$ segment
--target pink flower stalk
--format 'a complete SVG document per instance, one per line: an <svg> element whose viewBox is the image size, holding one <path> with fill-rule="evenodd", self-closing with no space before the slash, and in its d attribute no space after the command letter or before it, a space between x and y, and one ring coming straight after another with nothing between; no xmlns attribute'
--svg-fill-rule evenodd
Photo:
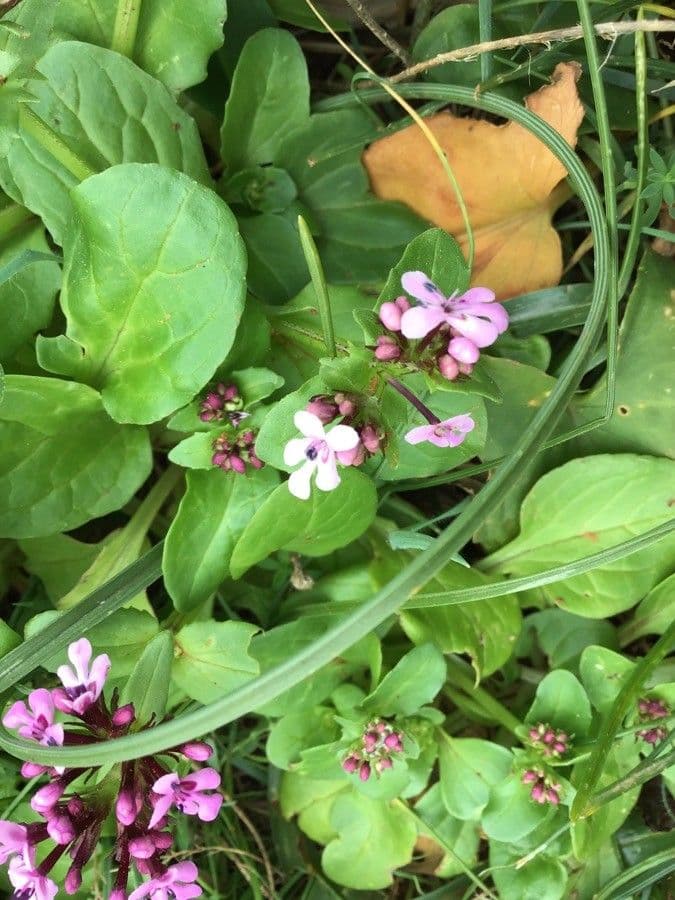
<svg viewBox="0 0 675 900"><path fill-rule="evenodd" d="M23 701L16 701L4 715L2 721L5 726L17 730L20 736L47 746L59 746L63 744L64 738L64 730L62 725L54 722L55 707L52 695L48 690L41 688L30 692L28 699L28 709Z"/></svg>
<svg viewBox="0 0 675 900"><path fill-rule="evenodd" d="M422 271L406 272L400 280L405 291L421 303L402 314L401 321L401 331L406 338L415 339L423 338L439 326L449 326L453 334L467 338L478 348L489 347L508 326L508 315L504 307L495 301L495 294L490 289L478 287L470 289L460 296L446 297L434 283Z"/></svg>
<svg viewBox="0 0 675 900"><path fill-rule="evenodd" d="M35 865L35 854L32 848L26 847L21 855L14 856L9 862L8 877L15 890L14 897L20 900L28 900L33 897L37 900L52 900L58 892L58 885L41 872L40 867Z"/></svg>
<svg viewBox="0 0 675 900"><path fill-rule="evenodd" d="M569 735L563 731L556 731L549 725L545 723L540 723L529 729L529 738L532 746L541 752L544 757L559 757L569 749Z"/></svg>
<svg viewBox="0 0 675 900"><path fill-rule="evenodd" d="M401 296L392 302L386 302L381 305L379 312L379 318L381 323L390 331L397 332L401 332L401 323L403 314L410 309L411 304L405 296Z"/></svg>
<svg viewBox="0 0 675 900"><path fill-rule="evenodd" d="M98 655L91 664L92 648L90 643L85 637L69 645L68 655L73 667L62 665L57 670L57 674L65 689L56 689L53 693L54 703L60 711L81 716L97 701L103 689L111 664L107 654Z"/></svg>
<svg viewBox="0 0 675 900"><path fill-rule="evenodd" d="M522 774L521 781L524 784L531 784L530 797L536 802L542 805L546 803L553 805L558 805L560 801L561 787L560 783L554 783L550 777L545 773L543 769L536 768L527 770Z"/></svg>
<svg viewBox="0 0 675 900"><path fill-rule="evenodd" d="M156 899L200 897L202 890L195 882L198 868L188 861L169 867L162 857L172 846L172 834L159 830L166 825L166 814L171 806L188 815L196 815L203 821L212 821L219 813L223 797L214 790L220 785L220 775L213 769L204 769L182 776L166 768L166 757L203 761L213 753L209 745L195 740L163 753L159 759L151 756L122 763L116 792L89 790L83 796L71 790L72 783L95 784L96 766L73 769L38 768L34 775L46 771L50 778L32 797L31 806L44 820L28 824L0 821L0 864L9 864L8 874L17 899L52 900L59 888L49 875L59 858L69 855L72 861L63 881L66 893L76 893L82 885L82 871L99 844L102 827L114 809L117 821L114 855L118 866L111 898L125 900L131 866L147 881L131 895ZM95 743L124 735L136 719L132 703L119 708L115 691L109 707L102 691L111 664L104 654L91 661L92 647L85 638L71 645L68 652L73 668L65 666L58 670L65 688L56 688L59 703L79 720L56 726L51 693L40 688L29 695L29 708L22 702L15 703L4 716L5 725L17 728L22 735L49 745ZM36 862L36 848L47 840L54 846ZM107 774L107 784L114 774Z"/></svg>
<svg viewBox="0 0 675 900"><path fill-rule="evenodd" d="M233 414L242 409L243 401L235 385L226 385L222 383L218 383L213 391L207 392L200 406L199 418L205 422L222 421L226 416L231 419Z"/></svg>
<svg viewBox="0 0 675 900"><path fill-rule="evenodd" d="M235 437L224 433L214 440L212 446L215 451L211 459L212 464L220 468L224 471L232 471L238 474L245 474L247 466L257 470L263 467L264 463L257 457L254 446L256 435L250 428Z"/></svg>
<svg viewBox="0 0 675 900"><path fill-rule="evenodd" d="M169 867L158 877L153 878L132 892L128 900L141 900L141 898L148 897L152 900L189 900L202 895L202 888L195 883L198 877L198 869L192 861L184 861Z"/></svg>
<svg viewBox="0 0 675 900"><path fill-rule="evenodd" d="M219 813L223 800L222 795L218 793L207 794L203 791L217 789L221 783L220 775L214 769L206 768L193 773L182 779L174 773L168 773L157 780L152 786L154 810L148 825L152 830L173 805L186 815L197 815L201 821L213 821Z"/></svg>
<svg viewBox="0 0 675 900"><path fill-rule="evenodd" d="M361 746L352 748L342 762L342 768L348 775L358 772L358 776L361 781L367 781L374 770L377 777L385 770L392 768L392 754L402 753L404 749L402 733L395 730L391 724L381 719L374 719L366 725L361 737Z"/></svg>
<svg viewBox="0 0 675 900"><path fill-rule="evenodd" d="M638 702L638 710L641 718L645 723L657 721L670 716L670 711L667 705L662 701L657 699L641 698ZM662 726L649 725L651 726L636 732L636 739L640 738L645 742L653 746L665 739L668 735L668 730Z"/></svg>
<svg viewBox="0 0 675 900"><path fill-rule="evenodd" d="M463 443L467 434L475 428L475 422L469 414L461 415L439 422L417 427L406 433L405 440L409 443L415 445L427 441L439 447L456 447Z"/></svg>
<svg viewBox="0 0 675 900"><path fill-rule="evenodd" d="M354 449L359 441L359 434L348 425L337 425L327 432L319 418L306 410L295 412L294 424L304 437L289 440L284 449L284 461L287 466L296 465L302 462L301 468L292 473L288 481L289 492L299 499L306 500L310 495L310 487L312 476L316 473L315 481L317 488L323 491L333 491L341 482L337 469L336 453Z"/></svg>

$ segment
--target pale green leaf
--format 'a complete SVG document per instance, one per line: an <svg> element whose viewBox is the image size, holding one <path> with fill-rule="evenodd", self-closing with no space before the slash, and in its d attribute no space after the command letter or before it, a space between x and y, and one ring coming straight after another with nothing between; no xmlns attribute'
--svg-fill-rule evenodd
<svg viewBox="0 0 675 900"><path fill-rule="evenodd" d="M259 672L259 663L248 653L251 636L258 630L257 626L244 622L216 622L212 620L207 622L196 622L185 626L176 634L172 678L186 695L201 703L211 703L255 677Z"/></svg>

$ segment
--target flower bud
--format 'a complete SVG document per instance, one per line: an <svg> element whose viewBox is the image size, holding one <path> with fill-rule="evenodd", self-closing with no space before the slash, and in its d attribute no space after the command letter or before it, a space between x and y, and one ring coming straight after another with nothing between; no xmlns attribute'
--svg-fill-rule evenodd
<svg viewBox="0 0 675 900"><path fill-rule="evenodd" d="M75 894L80 889L82 882L81 869L74 865L72 865L66 875L64 882L64 887L67 894Z"/></svg>
<svg viewBox="0 0 675 900"><path fill-rule="evenodd" d="M213 750L211 746L204 742L195 741L193 742L189 742L181 746L179 752L189 759L202 762L210 758L213 754Z"/></svg>
<svg viewBox="0 0 675 900"><path fill-rule="evenodd" d="M135 720L135 711L133 703L129 703L118 708L112 715L112 722L114 726L118 728L126 726Z"/></svg>
<svg viewBox="0 0 675 900"><path fill-rule="evenodd" d="M244 474L246 470L246 466L244 461L239 455L234 454L229 457L230 466L232 470L239 474Z"/></svg>
<svg viewBox="0 0 675 900"><path fill-rule="evenodd" d="M448 380L454 380L459 375L459 367L456 361L449 355L445 354L438 358L438 367L442 376Z"/></svg>
<svg viewBox="0 0 675 900"><path fill-rule="evenodd" d="M37 790L33 796L30 804L33 810L43 815L48 814L51 809L57 804L66 787L59 781L55 781Z"/></svg>
<svg viewBox="0 0 675 900"><path fill-rule="evenodd" d="M377 429L371 424L365 424L360 430L360 438L363 445L369 453L376 453L380 448L381 439Z"/></svg>
<svg viewBox="0 0 675 900"><path fill-rule="evenodd" d="M401 329L401 323L402 311L395 302L385 302L380 307L378 315L381 323L388 329L394 332L399 332Z"/></svg>
<svg viewBox="0 0 675 900"><path fill-rule="evenodd" d="M363 782L367 781L370 777L371 772L371 768L368 762L363 762L359 769L359 779Z"/></svg>
<svg viewBox="0 0 675 900"><path fill-rule="evenodd" d="M150 836L144 835L132 839L129 843L129 851L132 857L140 859L148 859L154 855L156 849L155 844Z"/></svg>
<svg viewBox="0 0 675 900"><path fill-rule="evenodd" d="M363 446L360 442L353 449L344 451L337 451L335 455L338 461L345 466L359 466L365 461L365 451Z"/></svg>
<svg viewBox="0 0 675 900"><path fill-rule="evenodd" d="M385 336L379 336L377 339L377 345L375 351L375 357L381 361L390 361L398 359L401 355L401 349L396 341L392 338Z"/></svg>
<svg viewBox="0 0 675 900"><path fill-rule="evenodd" d="M459 363L470 364L475 364L478 360L480 356L480 351L476 345L469 339L465 337L453 337L448 344L447 352Z"/></svg>
<svg viewBox="0 0 675 900"><path fill-rule="evenodd" d="M47 771L47 768L38 764L29 762L24 762L21 767L21 775L28 780L42 774Z"/></svg>
<svg viewBox="0 0 675 900"><path fill-rule="evenodd" d="M401 738L401 735L396 732L392 732L385 737L384 742L385 746L390 750L395 752L399 752L403 750L403 746Z"/></svg>
<svg viewBox="0 0 675 900"><path fill-rule="evenodd" d="M332 422L336 417L338 413L338 405L322 395L317 395L312 397L306 407L307 411L317 416L324 425Z"/></svg>
<svg viewBox="0 0 675 900"><path fill-rule="evenodd" d="M350 755L343 760L342 765L343 770L347 773L350 774L354 773L358 767L360 761L358 757L354 755Z"/></svg>
<svg viewBox="0 0 675 900"><path fill-rule="evenodd" d="M47 823L47 830L49 835L56 844L63 845L67 845L75 838L76 834L73 824L69 816L64 814L59 814L50 817Z"/></svg>

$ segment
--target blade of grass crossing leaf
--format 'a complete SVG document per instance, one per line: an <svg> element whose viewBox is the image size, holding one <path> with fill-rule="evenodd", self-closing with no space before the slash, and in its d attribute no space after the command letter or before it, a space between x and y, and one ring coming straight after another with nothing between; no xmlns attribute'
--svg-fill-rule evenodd
<svg viewBox="0 0 675 900"><path fill-rule="evenodd" d="M646 57L645 36L643 32L635 32L635 38L636 118L637 122L636 165L637 172L635 194L636 198L632 213L631 222L618 279L618 299L622 298L627 289L638 251L642 234L641 221L644 205L640 198L646 182L648 166L649 135L647 118ZM643 7L638 9L638 22L644 18Z"/></svg>
<svg viewBox="0 0 675 900"><path fill-rule="evenodd" d="M51 128L25 104L21 104L19 115L19 123L21 128L29 134L76 178L81 182L95 173L83 160L79 158Z"/></svg>
<svg viewBox="0 0 675 900"><path fill-rule="evenodd" d="M605 320L605 305L609 266L609 249L604 210L594 185L581 162L562 137L552 128L525 108L503 98L485 95L476 98L471 90L442 85L445 95L451 100L514 119L543 140L570 173L570 179L585 206L595 234L596 248L596 267L591 306L586 322L553 389L510 455L465 511L446 528L432 547L422 553L366 603L286 661L213 703L146 731L99 744L96 753L98 764L115 762L155 753L203 734L234 720L267 702L310 676L383 622L440 570L473 534L489 512L499 504L518 476L539 451L579 385L587 360L597 345ZM75 765L92 761L91 747L46 748L4 733L0 733L0 745L14 756L52 765Z"/></svg>
<svg viewBox="0 0 675 900"><path fill-rule="evenodd" d="M594 897L594 900L621 900L635 896L641 890L654 884L665 884L665 879L668 874L675 870L675 859L671 849L653 855L629 867L607 882Z"/></svg>
<svg viewBox="0 0 675 900"><path fill-rule="evenodd" d="M478 0L479 32L479 39L481 43L492 40L492 0ZM490 52L485 52L480 55L481 77L481 82L487 81L491 74L492 70L492 56Z"/></svg>
<svg viewBox="0 0 675 900"><path fill-rule="evenodd" d="M136 36L141 9L142 0L118 0L116 15L111 43L111 49L127 57L132 57L136 40Z"/></svg>
<svg viewBox="0 0 675 900"><path fill-rule="evenodd" d="M623 686L601 728L584 777L578 789L569 814L574 822L591 815L599 806L592 795L602 773L609 749L632 703L636 701L646 678L663 659L675 644L675 621L664 634L663 634L646 655L638 662Z"/></svg>
<svg viewBox="0 0 675 900"><path fill-rule="evenodd" d="M61 262L61 258L53 254L28 249L23 251L6 264L0 268L0 285L6 282L16 274L28 266L36 262L46 261L57 262Z"/></svg>
<svg viewBox="0 0 675 900"><path fill-rule="evenodd" d="M615 397L616 364L618 341L618 215L616 201L616 186L614 174L614 163L612 151L613 137L610 125L600 61L598 56L595 32L588 0L576 0L584 35L584 40L593 95L601 153L604 197L609 236L609 278L607 300L607 330L608 340L605 415L608 419L613 412Z"/></svg>
<svg viewBox="0 0 675 900"><path fill-rule="evenodd" d="M333 321L328 290L324 273L316 245L305 220L302 216L298 216L298 225L301 244L317 299L317 305L319 309L326 348L330 356L334 358L336 354L336 350Z"/></svg>
<svg viewBox="0 0 675 900"><path fill-rule="evenodd" d="M665 755L643 761L627 774L606 787L591 798L592 812L596 811L602 806L610 802L629 790L654 778L675 763L675 750Z"/></svg>
<svg viewBox="0 0 675 900"><path fill-rule="evenodd" d="M79 604L65 613L37 634L0 659L0 694L5 692L40 664L49 651L49 655L65 649L71 641L76 640L159 578L161 573L162 545L160 542L140 558L91 594Z"/></svg>

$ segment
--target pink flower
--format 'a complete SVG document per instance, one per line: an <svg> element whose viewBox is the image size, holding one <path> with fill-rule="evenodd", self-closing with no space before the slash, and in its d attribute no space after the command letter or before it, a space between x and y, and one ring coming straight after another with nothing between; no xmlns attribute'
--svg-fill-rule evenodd
<svg viewBox="0 0 675 900"><path fill-rule="evenodd" d="M315 484L321 491L333 491L340 483L340 477L337 470L336 453L354 449L359 442L359 435L352 427L340 424L326 432L322 423L317 416L305 410L295 412L294 423L304 437L288 440L284 450L284 462L288 465L294 465L303 462L302 467L291 474L288 483L291 494L300 499L307 500L310 495L310 484L312 476L316 471Z"/></svg>
<svg viewBox="0 0 675 900"><path fill-rule="evenodd" d="M53 900L59 890L56 883L41 873L35 864L34 853L34 848L26 847L21 856L16 856L10 861L8 872L9 879L15 890L14 896L23 899L34 898L34 900Z"/></svg>
<svg viewBox="0 0 675 900"><path fill-rule="evenodd" d="M17 730L20 736L30 740L34 740L46 746L59 746L63 744L64 736L63 726L54 722L55 707L51 692L40 687L30 693L28 699L29 710L23 701L16 701L4 715L2 721L5 726Z"/></svg>
<svg viewBox="0 0 675 900"><path fill-rule="evenodd" d="M186 815L196 815L203 821L213 821L217 816L223 801L222 795L218 793L206 794L202 791L219 788L221 778L218 772L210 767L191 773L182 780L176 773L170 773L159 778L152 786L153 798L154 810L148 826L151 830L165 815L173 804Z"/></svg>
<svg viewBox="0 0 675 900"><path fill-rule="evenodd" d="M471 415L460 415L435 424L430 424L412 429L404 436L407 442L414 445L427 441L439 447L456 447L463 443L467 434L474 429L475 423Z"/></svg>
<svg viewBox="0 0 675 900"><path fill-rule="evenodd" d="M184 861L170 867L160 876L152 879L139 887L130 894L129 900L141 900L141 898L148 897L152 900L188 900L202 895L202 890L200 886L194 883L199 875L196 865L190 861Z"/></svg>
<svg viewBox="0 0 675 900"><path fill-rule="evenodd" d="M90 642L84 637L68 646L68 655L73 667L65 665L58 667L57 674L63 685L65 690L58 689L54 690L54 702L61 711L81 715L99 699L111 665L109 657L105 654L97 656L91 665L92 648Z"/></svg>
<svg viewBox="0 0 675 900"><path fill-rule="evenodd" d="M5 864L8 858L13 854L23 854L24 850L28 844L28 833L25 827L8 820L0 820L0 865Z"/></svg>
<svg viewBox="0 0 675 900"><path fill-rule="evenodd" d="M480 287L472 288L460 296L446 297L434 283L421 271L405 272L401 280L402 286L407 293L419 300L420 304L403 313L401 319L401 331L405 337L415 339L424 337L440 325L448 325L455 334L467 338L478 348L490 346L508 326L508 314L501 304L495 302L495 293L488 289Z"/></svg>

